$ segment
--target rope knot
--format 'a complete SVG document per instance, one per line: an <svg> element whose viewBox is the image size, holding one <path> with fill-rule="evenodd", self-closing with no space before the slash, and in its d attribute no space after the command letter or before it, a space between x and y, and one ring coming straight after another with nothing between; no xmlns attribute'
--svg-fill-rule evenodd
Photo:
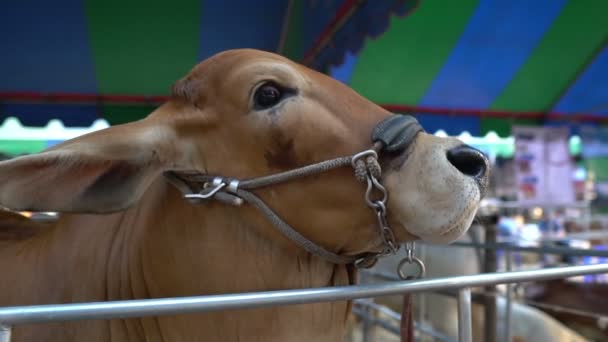
<svg viewBox="0 0 608 342"><path fill-rule="evenodd" d="M356 161L355 166L355 176L357 180L363 183L365 183L367 178L367 169L366 164L362 159L361 161L360 159Z"/></svg>
<svg viewBox="0 0 608 342"><path fill-rule="evenodd" d="M377 179L381 177L381 168L379 163L375 157L371 156L369 156L366 160L366 165L367 169L371 175L372 177L377 178Z"/></svg>
<svg viewBox="0 0 608 342"><path fill-rule="evenodd" d="M367 153L366 155L355 156L353 159L353 166L355 170L355 175L356 179L363 183L367 181L368 176L378 179L381 175L381 168L379 163L378 163L376 154Z"/></svg>

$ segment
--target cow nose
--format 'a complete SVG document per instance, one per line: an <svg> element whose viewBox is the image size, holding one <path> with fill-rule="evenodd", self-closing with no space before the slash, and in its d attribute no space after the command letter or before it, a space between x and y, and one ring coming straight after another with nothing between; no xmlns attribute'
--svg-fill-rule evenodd
<svg viewBox="0 0 608 342"><path fill-rule="evenodd" d="M462 173L468 176L474 177L479 179L484 177L486 175L488 162L485 156L478 150L466 145L462 145L448 150L447 155L448 161Z"/></svg>

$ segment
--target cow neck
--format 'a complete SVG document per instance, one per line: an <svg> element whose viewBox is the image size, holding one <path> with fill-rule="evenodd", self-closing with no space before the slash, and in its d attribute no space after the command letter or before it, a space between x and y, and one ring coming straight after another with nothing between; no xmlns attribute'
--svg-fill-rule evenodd
<svg viewBox="0 0 608 342"><path fill-rule="evenodd" d="M284 287L305 286L324 286L330 284L334 268L332 264L292 246L268 223L251 208L235 208L217 203L208 203L204 205L193 205L184 200L181 195L165 182L160 179L153 187L149 196L145 196L141 204L127 213L121 222L127 228L134 226L136 219L139 226L136 231L124 232L124 240L130 240L130 244L137 244L141 254L140 258L149 271L162 272L161 278L166 278L169 273L178 278L182 272L188 280L183 283L195 283L200 278L200 285L213 284L206 273L200 275L192 272L215 272L214 278L221 282L225 279L236 279L243 290L263 290L266 286L279 287L283 281L298 277L301 273L307 273L303 277L312 283L307 284L301 280ZM283 279L276 278L277 268L283 273ZM251 279L251 289L244 288L248 279ZM263 276L269 279L262 281L254 280ZM226 284L222 284L222 289L226 289ZM145 201L152 198L155 202ZM276 241L275 237L282 237Z"/></svg>
<svg viewBox="0 0 608 342"><path fill-rule="evenodd" d="M351 266L333 264L295 248L286 248L258 232L275 230L262 218L256 220L243 209L212 203L202 206L194 206L184 200L174 188L163 181L159 181L151 187L150 192L137 207L129 210L121 221L123 241L128 241L132 246L119 248L129 253L115 253L115 261L123 264L122 285L123 294L130 294L135 298L151 298L219 294L283 289L346 285L352 282ZM237 321L242 333L265 326L276 330L280 326L293 327L293 323L286 325L280 322L291 318L301 324L303 330L325 326L325 332L344 329L335 321L345 322L348 310L348 303L326 303L310 306L264 308L266 319L276 320L276 325L267 325L255 311L247 310L230 312L230 320ZM160 317L156 320L164 335L179 339L178 332L169 329L168 319ZM196 317L187 315L179 319L187 321ZM207 331L205 325L198 320L196 325ZM217 313L212 317L221 317L227 313Z"/></svg>

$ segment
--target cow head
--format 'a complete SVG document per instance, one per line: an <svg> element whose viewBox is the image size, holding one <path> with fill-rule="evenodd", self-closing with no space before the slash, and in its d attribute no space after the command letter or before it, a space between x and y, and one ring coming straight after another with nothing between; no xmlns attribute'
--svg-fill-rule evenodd
<svg viewBox="0 0 608 342"><path fill-rule="evenodd" d="M356 153L371 147L371 132L378 123L392 114L367 100L339 82L274 54L251 50L232 50L217 55L199 64L173 86L171 99L143 120L113 127L76 138L37 154L0 163L0 204L14 209L90 213L106 213L124 210L138 203L149 186L167 171L198 170L202 173L244 179L280 172L328 159ZM460 236L469 226L476 212L487 178L487 162L481 154L456 140L420 133L406 150L396 155L382 157L383 173L382 180L389 192L389 221L400 241L420 238L437 242L449 242ZM366 207L363 195L365 186L356 180L349 167L259 190L259 195L281 216L303 235L329 249L347 254L378 249L380 240L375 214ZM255 215L244 210L242 215ZM183 205L192 205L183 199Z"/></svg>

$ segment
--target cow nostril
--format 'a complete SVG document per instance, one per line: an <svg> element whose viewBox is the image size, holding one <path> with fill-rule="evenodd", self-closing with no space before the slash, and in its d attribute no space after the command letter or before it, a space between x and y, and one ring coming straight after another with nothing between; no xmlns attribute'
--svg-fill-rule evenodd
<svg viewBox="0 0 608 342"><path fill-rule="evenodd" d="M487 161L484 155L479 151L471 147L463 145L448 150L447 155L448 161L462 173L468 176L479 178L483 177L486 173L487 169Z"/></svg>

